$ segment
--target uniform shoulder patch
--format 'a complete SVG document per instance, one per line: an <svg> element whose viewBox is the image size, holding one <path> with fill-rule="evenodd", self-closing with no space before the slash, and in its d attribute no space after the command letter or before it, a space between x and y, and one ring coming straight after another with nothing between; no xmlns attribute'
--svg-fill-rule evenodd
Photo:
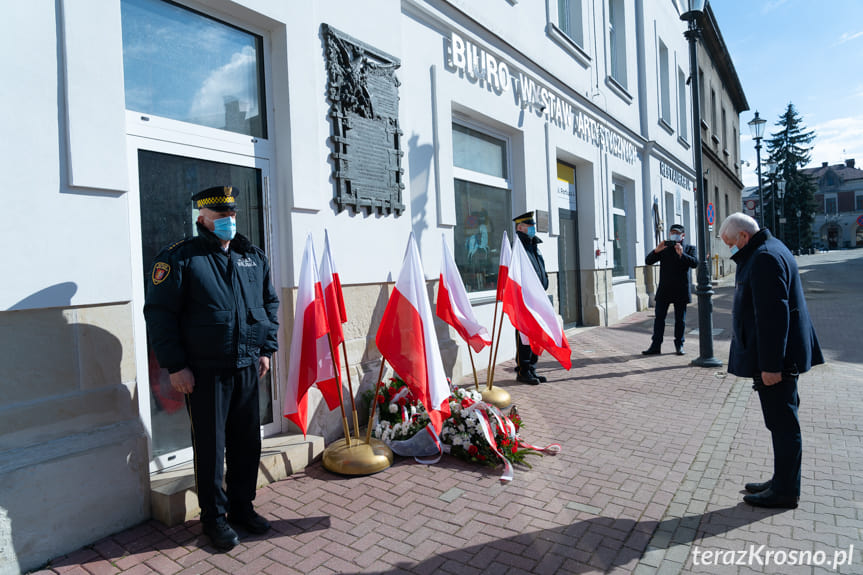
<svg viewBox="0 0 863 575"><path fill-rule="evenodd" d="M170 265L164 262L159 261L154 264L152 274L152 281L154 285L158 285L161 283L169 276L171 269Z"/></svg>

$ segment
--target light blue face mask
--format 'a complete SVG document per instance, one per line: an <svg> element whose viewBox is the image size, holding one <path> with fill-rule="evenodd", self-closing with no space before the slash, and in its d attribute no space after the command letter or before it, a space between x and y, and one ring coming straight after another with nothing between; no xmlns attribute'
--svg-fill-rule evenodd
<svg viewBox="0 0 863 575"><path fill-rule="evenodd" d="M670 234L670 240L672 241L679 242L683 239L682 238L680 234L672 234L674 233Z"/></svg>
<svg viewBox="0 0 863 575"><path fill-rule="evenodd" d="M214 225L214 234L220 239L224 241L230 241L236 236L236 221L235 217L228 216L226 217L220 218L213 221Z"/></svg>
<svg viewBox="0 0 863 575"><path fill-rule="evenodd" d="M739 249L736 244L729 247L729 248L731 256L734 256L739 250Z"/></svg>
<svg viewBox="0 0 863 575"><path fill-rule="evenodd" d="M528 226L527 235L532 238L536 235L536 227L534 226Z"/></svg>

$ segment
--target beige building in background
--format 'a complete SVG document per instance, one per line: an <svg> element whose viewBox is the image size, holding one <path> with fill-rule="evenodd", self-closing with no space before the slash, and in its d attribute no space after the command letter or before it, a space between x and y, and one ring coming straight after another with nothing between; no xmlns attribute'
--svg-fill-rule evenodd
<svg viewBox="0 0 863 575"><path fill-rule="evenodd" d="M744 92L709 2L705 10L704 26L698 52L698 59L704 180L708 201L714 205L715 220L710 234L711 244L706 248L713 261L713 277L721 277L733 271L727 248L718 236L719 226L725 217L740 210L743 186L741 170L740 147L740 114L749 108ZM695 235L690 232L689 237L694 239Z"/></svg>

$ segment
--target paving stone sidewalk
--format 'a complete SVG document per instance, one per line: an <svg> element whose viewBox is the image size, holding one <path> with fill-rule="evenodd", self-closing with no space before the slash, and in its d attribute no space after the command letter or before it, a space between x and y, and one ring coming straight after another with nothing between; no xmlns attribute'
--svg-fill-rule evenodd
<svg viewBox="0 0 863 575"><path fill-rule="evenodd" d="M568 372L546 359L537 367L550 381L537 387L515 383L511 363L496 371L498 384L509 391L524 421L523 438L536 445L560 443L561 454L531 459L534 468L517 467L511 484L499 482L500 469L476 467L447 456L437 465L423 466L403 457L382 473L364 477L343 477L330 473L319 464L258 491L258 510L273 520L273 530L263 537L241 533L242 544L229 553L216 553L202 534L198 520L169 529L152 520L53 561L38 573L91 574L207 574L452 573L456 574L565 573L863 573L863 409L860 364L833 362L801 377L801 414L804 438L803 492L799 509L778 512L751 508L741 502L743 482L769 477L772 457L757 400L748 381L727 375L723 368L706 369L689 365L698 350L698 335L688 335L688 355L641 356L648 343L654 314L650 309L609 328L578 329L570 337L574 364ZM731 287L719 287L715 299L715 355L726 362ZM779 552L808 551L826 562L853 544L851 561L836 568L778 565ZM765 565L763 551L746 565L729 565L718 551L744 552L761 545L777 554ZM713 551L719 564L695 564L694 551ZM689 307L688 330L697 326L697 308Z"/></svg>

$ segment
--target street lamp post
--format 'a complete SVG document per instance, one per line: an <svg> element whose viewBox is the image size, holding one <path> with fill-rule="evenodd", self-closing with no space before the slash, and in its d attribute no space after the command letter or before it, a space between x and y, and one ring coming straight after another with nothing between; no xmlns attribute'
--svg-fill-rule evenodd
<svg viewBox="0 0 863 575"><path fill-rule="evenodd" d="M801 235L800 220L802 213L800 209L796 209L797 227L797 250L798 254L802 253L801 248L802 250L802 246Z"/></svg>
<svg viewBox="0 0 863 575"><path fill-rule="evenodd" d="M723 365L714 355L713 344L712 309L712 291L710 263L706 252L709 239L707 220L707 192L704 185L700 115L700 105L697 57L697 41L701 34L701 23L705 0L689 0L689 10L681 15L681 20L688 21L688 28L684 34L689 43L691 93L693 122L693 147L696 183L697 219L697 249L698 253L697 284L696 290L698 302L699 357L692 361L693 365L704 367L717 367Z"/></svg>
<svg viewBox="0 0 863 575"><path fill-rule="evenodd" d="M786 183L784 179L781 179L776 182L777 190L777 196L779 200L779 210L780 208L779 217L779 221L778 236L781 242L783 240L783 226L782 226L784 218L783 216L784 212L784 199Z"/></svg>
<svg viewBox="0 0 863 575"><path fill-rule="evenodd" d="M777 188L776 183L776 175L777 163L769 159L767 163L768 169L768 175L770 180L771 186L770 202L771 208L771 217L772 223L771 228L771 232L775 233L777 229L776 224L777 224L776 215L776 192Z"/></svg>
<svg viewBox="0 0 863 575"><path fill-rule="evenodd" d="M759 200L759 224L763 229L764 225L764 203L762 185L760 156L761 144L766 120L760 117L757 110L753 119L748 123L753 137L756 143L755 147L756 153Z"/></svg>

